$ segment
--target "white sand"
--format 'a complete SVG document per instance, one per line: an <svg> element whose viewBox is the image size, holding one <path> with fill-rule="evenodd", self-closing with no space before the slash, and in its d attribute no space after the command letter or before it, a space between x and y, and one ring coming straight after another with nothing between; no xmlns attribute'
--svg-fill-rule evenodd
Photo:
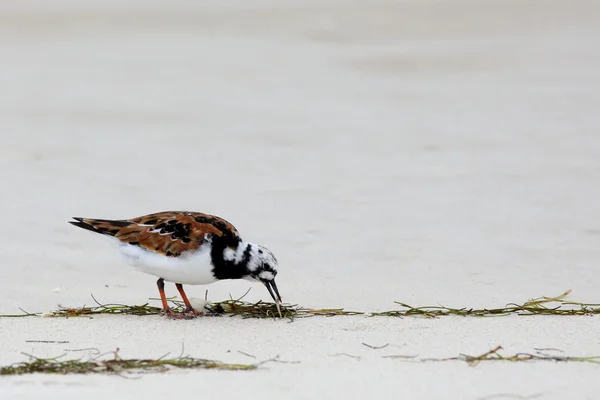
<svg viewBox="0 0 600 400"><path fill-rule="evenodd" d="M234 223L246 238L269 246L282 262L278 284L285 301L313 307L340 307L370 311L394 308L394 299L414 304L490 307L573 289L573 299L599 302L600 235L600 7L596 1L389 1L364 2L316 1L234 3L181 1L175 3L99 1L92 5L75 0L47 1L0 2L0 164L1 312L42 311L91 303L90 292L103 302L139 304L156 295L155 279L127 268L104 240L65 224L70 216L121 218L168 209L188 209L219 214ZM22 351L44 357L61 355L67 349L96 348L106 352L120 347L122 357L153 357L179 353L183 342L187 355L237 362L253 362L277 356L299 364L270 364L255 372L185 371L133 380L101 376L25 376L0 379L0 399L17 399L198 398L317 399L357 396L367 398L476 399L503 393L549 399L598 398L600 366L589 364L482 364L474 369L462 363L408 363L381 357L393 354L448 357L461 353L479 354L501 344L510 353L548 347L563 349L568 355L600 355L599 317L447 318L435 320L347 317L284 321L205 318L191 321L109 316L92 319L0 319L0 363L25 360ZM216 301L245 293L248 282L224 282L210 286L209 297ZM247 299L269 299L265 288L255 286ZM187 287L193 297L203 297L206 287ZM66 344L30 343L26 340L65 340ZM362 344L391 345L381 350L371 350Z"/></svg>

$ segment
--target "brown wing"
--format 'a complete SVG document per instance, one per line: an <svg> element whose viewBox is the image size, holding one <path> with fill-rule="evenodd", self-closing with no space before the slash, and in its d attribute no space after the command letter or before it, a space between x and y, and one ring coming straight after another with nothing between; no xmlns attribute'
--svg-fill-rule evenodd
<svg viewBox="0 0 600 400"><path fill-rule="evenodd" d="M164 255L177 257L184 252L198 249L206 240L205 235L211 234L234 241L240 240L240 235L233 225L220 217L196 212L174 211L172 212L161 212L147 215L127 220L109 220L82 218L73 218L78 222L69 222L74 225L103 234L111 235L123 242L138 246Z"/></svg>

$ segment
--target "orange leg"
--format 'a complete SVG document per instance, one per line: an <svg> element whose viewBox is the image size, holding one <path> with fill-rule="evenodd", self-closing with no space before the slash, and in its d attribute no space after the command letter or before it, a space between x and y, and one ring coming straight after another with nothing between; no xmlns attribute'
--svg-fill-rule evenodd
<svg viewBox="0 0 600 400"><path fill-rule="evenodd" d="M183 300L186 307L186 312L191 312L195 315L199 315L199 313L193 309L193 308L185 292L184 292L182 284L176 283L176 287L179 292L182 299Z"/></svg>
<svg viewBox="0 0 600 400"><path fill-rule="evenodd" d="M164 282L163 278L159 278L161 279L158 279L157 284L162 303L163 309L167 314L171 313L166 297L164 289Z"/></svg>

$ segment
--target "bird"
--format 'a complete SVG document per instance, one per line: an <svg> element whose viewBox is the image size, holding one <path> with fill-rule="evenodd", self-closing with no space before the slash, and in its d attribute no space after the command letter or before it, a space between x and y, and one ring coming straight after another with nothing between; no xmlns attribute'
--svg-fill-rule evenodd
<svg viewBox="0 0 600 400"><path fill-rule="evenodd" d="M280 317L282 317L280 305L282 301L275 280L278 270L278 260L270 250L263 246L243 240L238 231L231 223L220 217L200 212L182 211L162 211L128 219L113 220L77 217L72 217L73 221L66 221L77 227L108 237L117 244L120 252L134 268L144 273L158 277L157 284L164 313L172 318L182 318L198 316L199 312L193 308L184 290L182 285L206 285L220 280L235 279L243 279L264 284L275 303ZM164 291L165 281L174 283L185 305L185 313L177 314L169 307Z"/></svg>

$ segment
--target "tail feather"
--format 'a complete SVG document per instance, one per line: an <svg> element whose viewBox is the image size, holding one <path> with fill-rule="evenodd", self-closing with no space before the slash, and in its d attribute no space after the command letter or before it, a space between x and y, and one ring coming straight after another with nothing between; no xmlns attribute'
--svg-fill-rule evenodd
<svg viewBox="0 0 600 400"><path fill-rule="evenodd" d="M71 217L76 221L66 221L69 223L80 228L88 230L93 232L107 235L114 236L118 233L120 228L131 225L130 221L116 220L92 219L77 217Z"/></svg>
<svg viewBox="0 0 600 400"><path fill-rule="evenodd" d="M66 221L69 223L75 226L88 230L98 233L98 231L93 227L95 226L83 222L83 218L75 217L72 218L77 221Z"/></svg>

